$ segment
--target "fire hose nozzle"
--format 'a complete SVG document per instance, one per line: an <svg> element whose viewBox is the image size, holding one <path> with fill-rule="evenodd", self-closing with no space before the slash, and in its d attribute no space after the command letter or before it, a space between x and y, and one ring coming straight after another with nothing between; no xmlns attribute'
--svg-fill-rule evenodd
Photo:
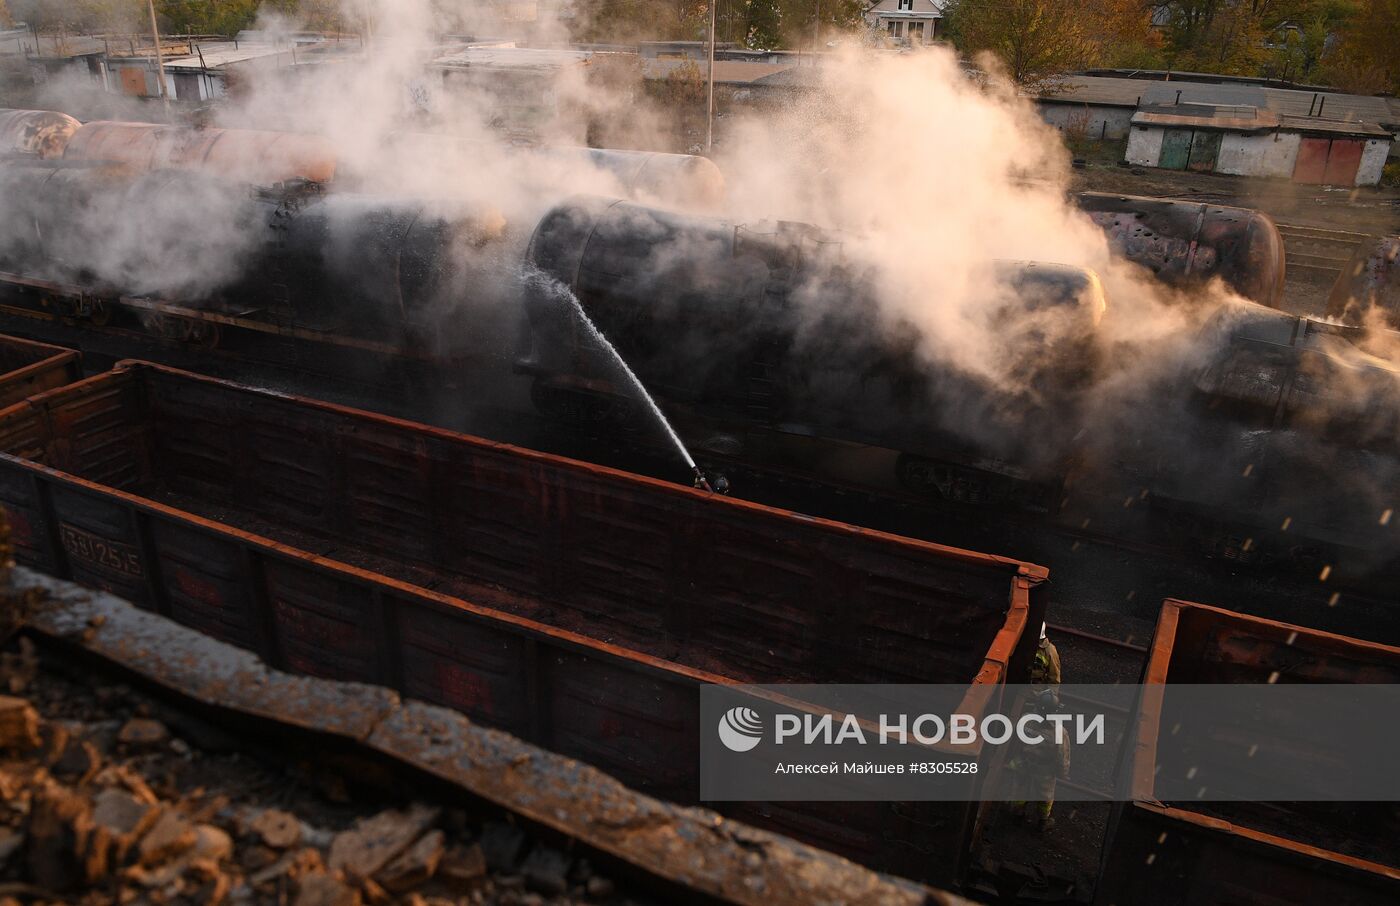
<svg viewBox="0 0 1400 906"><path fill-rule="evenodd" d="M693 487L709 492L713 490L704 473L697 467L694 470L694 476Z"/></svg>

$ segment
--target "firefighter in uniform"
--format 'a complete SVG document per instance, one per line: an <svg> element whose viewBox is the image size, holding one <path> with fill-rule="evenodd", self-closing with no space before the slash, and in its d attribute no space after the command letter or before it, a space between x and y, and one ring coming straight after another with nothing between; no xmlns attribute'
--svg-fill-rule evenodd
<svg viewBox="0 0 1400 906"><path fill-rule="evenodd" d="M1054 820L1051 816L1057 780L1068 778L1070 766L1070 746L1067 734L1057 739L1054 726L1047 723L1040 732L1043 741L1037 744L1021 743L1007 764L1012 776L1015 799L1011 803L1013 813L1032 822L1040 831L1046 832L1054 828ZM1055 691L1046 688L1035 695L1027 707L1041 714L1052 713L1058 706L1058 697Z"/></svg>
<svg viewBox="0 0 1400 906"><path fill-rule="evenodd" d="M1061 667L1059 654L1054 644L1048 639L1046 623L1042 623L1039 642L1030 669L1030 685L1038 689L1049 688L1057 690L1061 682Z"/></svg>

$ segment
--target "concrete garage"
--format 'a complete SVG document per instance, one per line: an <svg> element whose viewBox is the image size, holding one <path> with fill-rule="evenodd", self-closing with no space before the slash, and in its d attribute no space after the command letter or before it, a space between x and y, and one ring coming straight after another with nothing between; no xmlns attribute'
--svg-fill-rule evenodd
<svg viewBox="0 0 1400 906"><path fill-rule="evenodd" d="M1400 100L1320 90L1312 91L1278 88L1225 77L1178 78L1174 74L1134 71L1130 78L1116 72L1112 75L1072 74L1041 87L1033 96L1042 119L1079 141L1128 141L1125 158L1137 165L1289 179L1308 184L1376 185L1400 124Z"/></svg>
<svg viewBox="0 0 1400 906"><path fill-rule="evenodd" d="M1284 178L1305 184L1370 186L1379 183L1392 140L1389 132L1373 124L1286 115L1251 107L1221 107L1199 104L1144 107L1133 115L1125 159L1130 163L1143 166L1249 176Z"/></svg>

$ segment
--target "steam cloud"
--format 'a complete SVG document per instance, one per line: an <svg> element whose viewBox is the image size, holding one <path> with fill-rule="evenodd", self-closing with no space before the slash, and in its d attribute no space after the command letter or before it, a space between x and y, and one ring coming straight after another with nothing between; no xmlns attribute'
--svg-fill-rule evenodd
<svg viewBox="0 0 1400 906"><path fill-rule="evenodd" d="M1144 269L1112 254L1104 233L1066 199L1070 161L1058 135L1001 79L970 80L947 49L875 55L851 48L821 68L822 91L796 95L782 110L728 116L716 157L727 179L726 217L736 222L775 219L803 221L840 231L842 267L859 273L876 304L866 324L885 345L911 350L931 373L928 418L998 454L1053 466L1074 449L1092 449L1106 463L1148 444L1195 461L1185 379L1217 359L1238 326L1269 313L1216 282L1187 294L1166 288ZM463 311L501 318L514 304L524 246L541 215L568 194L619 196L623 190L615 173L577 156L528 155L502 138L492 121L499 102L487 87L445 86L424 68L442 32L484 33L489 27L460 14L449 18L430 0L379 0L371 5L376 35L364 60L252 81L216 113L216 126L292 129L326 135L338 150L340 179L361 191L417 199L441 216L500 217L499 240L461 246L471 279L453 279L444 325L460 325ZM117 244L97 264L128 280L135 260L144 286L185 290L219 286L250 259L243 208L210 195L199 200L203 241L192 251L168 236L157 259ZM584 109L613 122L613 132L645 148L665 118L641 102L627 82L589 79L582 67L563 67L550 87L558 109L539 131L550 141L582 146L588 137ZM836 347L850 315L816 280L797 293L807 343ZM1077 305L1039 299L1007 261L1059 265L1058 277L1077 283ZM1356 366L1332 383L1370 401L1375 388L1355 375L1394 372L1383 360L1339 341L1328 348ZM869 365L833 352L811 376L816 394L824 383L838 386ZM189 212L146 207L140 219L160 230L190 232ZM1206 494L1219 477L1203 462L1184 479ZM655 252L660 267L695 252L680 245ZM1253 454L1245 438L1221 443L1244 462ZM1392 425L1361 406L1371 436ZM297 23L265 17L260 28L290 33ZM1315 464L1325 461L1325 447L1310 447L1296 455ZM344 4L347 22L359 19L367 5L358 0ZM510 353L503 332L496 335L501 361ZM1362 492L1373 501L1386 493L1368 485ZM698 362L714 350L684 350ZM423 139L424 131L453 139Z"/></svg>

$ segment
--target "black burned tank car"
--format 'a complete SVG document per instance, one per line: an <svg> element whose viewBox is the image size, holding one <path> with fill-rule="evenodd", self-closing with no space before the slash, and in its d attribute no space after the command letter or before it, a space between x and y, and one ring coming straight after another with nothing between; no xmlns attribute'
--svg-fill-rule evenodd
<svg viewBox="0 0 1400 906"><path fill-rule="evenodd" d="M273 308L288 313L301 327L353 336L403 340L418 344L428 343L464 297L469 269L483 245L498 237L504 222L489 214L481 218L452 207L440 209L420 201L345 194L324 195L314 191L300 194L270 193L259 196L265 241L256 271L248 271L237 295L247 298L265 297Z"/></svg>
<svg viewBox="0 0 1400 906"><path fill-rule="evenodd" d="M1086 192L1073 196L1076 205L1107 233L1113 249L1124 257L1149 269L1161 282L1180 287L1200 285L1217 276L1244 298L1272 308L1281 308L1285 271L1284 246L1278 229L1269 216L1249 209L1177 200Z"/></svg>
<svg viewBox="0 0 1400 906"><path fill-rule="evenodd" d="M195 317L209 313L268 322L317 334L365 338L385 342L424 342L438 334L465 291L470 269L482 246L501 235L500 217L415 201L344 194L325 196L312 184L295 184L262 191L190 171L162 170L138 173L99 164L83 165L0 161L0 270L15 277L51 282L35 300L50 306L56 296L104 300L100 309L108 314L126 304L146 326L167 334L173 317L139 305L152 300L179 306Z"/></svg>
<svg viewBox="0 0 1400 906"><path fill-rule="evenodd" d="M1342 270L1330 291L1326 312L1328 316L1350 325L1361 325L1374 315L1379 317L1376 322L1400 330L1400 236L1374 237L1361 243L1351 259Z"/></svg>
<svg viewBox="0 0 1400 906"><path fill-rule="evenodd" d="M76 280L93 274L93 263L84 251L93 223L94 206L98 199L125 186L126 176L114 168L86 165L74 166L20 159L0 162L0 271L50 280Z"/></svg>
<svg viewBox="0 0 1400 906"><path fill-rule="evenodd" d="M1395 569L1400 548L1400 522L1392 517L1400 501L1400 371L1394 363L1371 353L1376 343L1393 344L1396 338L1295 316L1247 303L1237 303L1220 309L1200 331L1199 345L1214 351L1152 418L1161 428L1151 452L1150 503L1162 527L1175 542L1195 545L1217 556L1246 561L1292 561L1325 574L1342 561L1355 573Z"/></svg>
<svg viewBox="0 0 1400 906"><path fill-rule="evenodd" d="M1012 331L989 331L1008 345L1001 351L1018 383L1038 388L1034 402L989 391L976 377L934 364L920 344L920 330L879 307L872 274L844 259L842 236L807 224L787 222L747 224L676 214L617 200L587 198L556 206L540 221L529 246L527 260L545 276L526 297L528 324L517 370L534 375L536 405L552 415L601 418L632 405L620 375L573 308L576 301L671 415L690 425L689 438L709 450L711 436L723 436L727 455L761 455L754 449L781 436L819 439L822 444L878 448L900 454L891 471L908 488L965 501L1048 507L1058 478L1062 451L1073 420L1057 410L1074 396L1086 370L1093 329L1104 310L1102 289L1092 272L1053 265L1000 262L989 269L1006 291L989 295L986 317L1014 325L1040 323L997 308L1017 305L1028 312L1063 305L1070 335L1024 336Z"/></svg>

